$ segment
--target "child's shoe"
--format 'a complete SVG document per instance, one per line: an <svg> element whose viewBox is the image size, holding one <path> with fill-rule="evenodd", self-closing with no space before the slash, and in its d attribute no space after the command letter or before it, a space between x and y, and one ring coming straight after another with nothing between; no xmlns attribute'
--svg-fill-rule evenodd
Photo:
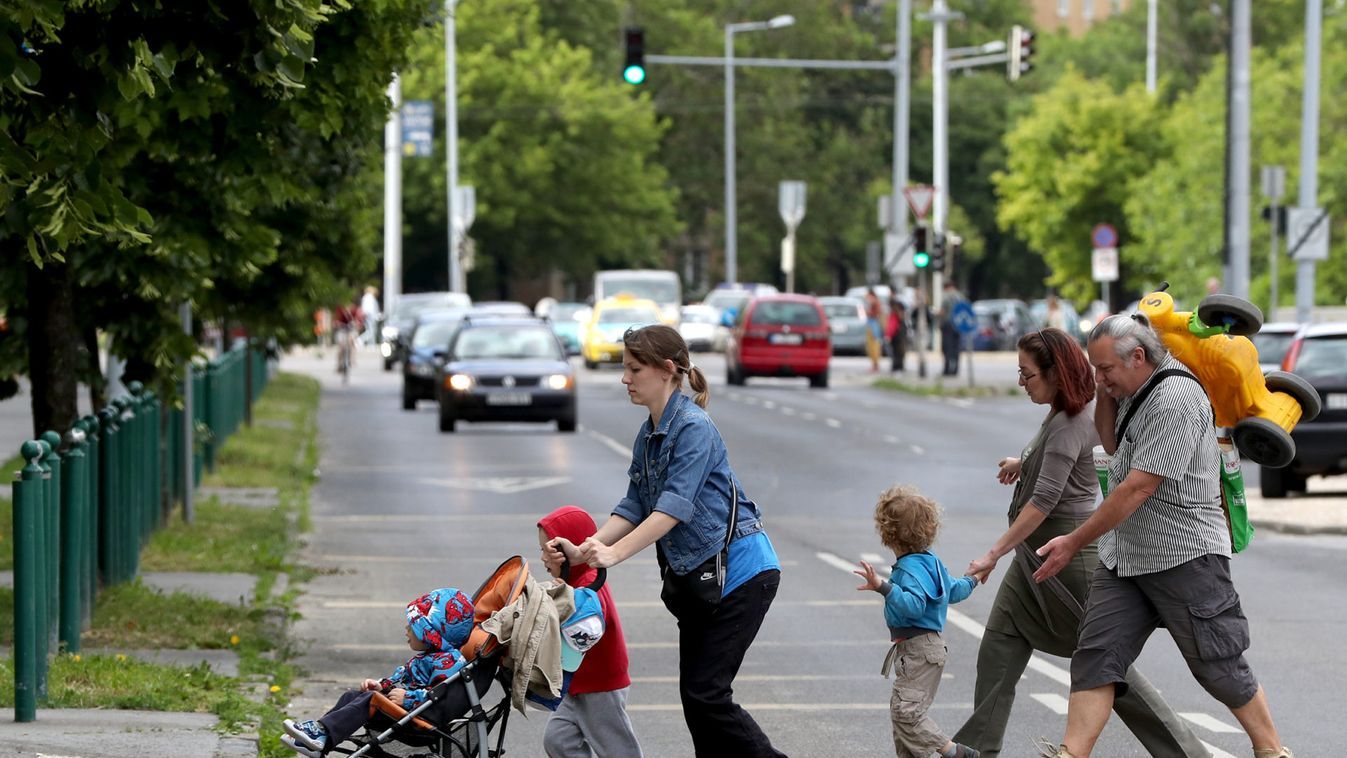
<svg viewBox="0 0 1347 758"><path fill-rule="evenodd" d="M953 743L952 753L942 753L943 758L980 758L980 752L972 748L960 743Z"/></svg>
<svg viewBox="0 0 1347 758"><path fill-rule="evenodd" d="M318 722L314 720L307 720L297 723L290 719L284 719L283 724L284 729L291 740L282 739L283 744L305 755L314 758L321 755L326 745L327 735L325 728Z"/></svg>
<svg viewBox="0 0 1347 758"><path fill-rule="evenodd" d="M1291 750L1283 746L1277 749L1255 749L1254 754L1255 758L1293 758Z"/></svg>

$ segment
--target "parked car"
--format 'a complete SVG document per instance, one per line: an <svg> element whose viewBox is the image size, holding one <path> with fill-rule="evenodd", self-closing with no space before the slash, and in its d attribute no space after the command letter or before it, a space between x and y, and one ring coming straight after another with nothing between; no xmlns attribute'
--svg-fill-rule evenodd
<svg viewBox="0 0 1347 758"><path fill-rule="evenodd" d="M702 304L714 307L721 311L722 325L728 329L733 327L738 315L749 300L758 295L775 294L779 291L775 286L762 283L743 283L733 284L723 283L706 295Z"/></svg>
<svg viewBox="0 0 1347 758"><path fill-rule="evenodd" d="M977 320L977 326L971 337L971 349L975 351L994 351L1003 350L1008 339L1008 335L1005 328L1002 324L1000 313L990 309L979 309L974 305L974 310ZM938 332L938 325L932 328Z"/></svg>
<svg viewBox="0 0 1347 758"><path fill-rule="evenodd" d="M418 400L435 400L435 379L438 363L444 358L450 342L469 310L460 308L423 311L406 334L407 347L404 354L402 373L403 377L402 406L403 410L415 410Z"/></svg>
<svg viewBox="0 0 1347 758"><path fill-rule="evenodd" d="M554 332L561 341L568 355L579 355L581 351L581 334L583 326L590 318L591 310L590 306L581 302L554 302L547 309L544 315L549 322Z"/></svg>
<svg viewBox="0 0 1347 758"><path fill-rule="evenodd" d="M1063 316L1064 330L1081 344L1085 345L1087 334L1082 329L1082 319L1072 304L1059 298L1058 304ZM1038 324L1048 327L1048 307L1046 299L1036 299L1030 305L1030 312Z"/></svg>
<svg viewBox="0 0 1347 758"><path fill-rule="evenodd" d="M866 348L866 321L864 301L856 297L841 296L819 297L830 327L833 354L840 355L845 354L864 355Z"/></svg>
<svg viewBox="0 0 1347 758"><path fill-rule="evenodd" d="M1260 365L1264 373L1281 369L1284 359L1302 325L1292 322L1265 323L1257 333L1249 337L1257 350Z"/></svg>
<svg viewBox="0 0 1347 758"><path fill-rule="evenodd" d="M661 323L660 306L653 301L624 295L619 295L598 301L593 307L590 319L583 330L582 355L586 368L595 369L602 363L621 362L623 353L623 337L629 328Z"/></svg>
<svg viewBox="0 0 1347 758"><path fill-rule="evenodd" d="M775 294L755 298L748 303L736 322L726 347L727 383L741 386L749 376L802 376L808 378L812 387L827 388L831 347L831 336L827 317L818 299L809 295Z"/></svg>
<svg viewBox="0 0 1347 758"><path fill-rule="evenodd" d="M1013 350L1021 337L1040 328L1039 322L1034 317L1029 308L1021 299L984 299L971 303L975 313L986 312L997 314L1002 334L1002 341L997 350Z"/></svg>
<svg viewBox="0 0 1347 758"><path fill-rule="evenodd" d="M1089 304L1081 315L1079 322L1080 331L1084 334L1087 340L1094 327L1104 318L1111 314L1107 304L1099 300L1094 300Z"/></svg>
<svg viewBox="0 0 1347 758"><path fill-rule="evenodd" d="M1311 420L1302 419L1290 433L1296 449L1292 462L1284 468L1260 467L1260 488L1263 496L1269 498L1285 497L1289 491L1305 491L1307 477L1318 475L1329 476L1347 473L1347 322L1306 325L1298 332L1284 359L1282 370L1291 372L1306 380L1319 394L1322 404L1319 414Z"/></svg>
<svg viewBox="0 0 1347 758"><path fill-rule="evenodd" d="M528 318L534 317L533 310L522 303L511 301L483 301L472 304L474 314L484 315L514 316Z"/></svg>
<svg viewBox="0 0 1347 758"><path fill-rule="evenodd" d="M720 352L724 350L725 336L725 329L720 322L720 312L716 307L705 305L686 305L681 308L678 330L691 351L710 352Z"/></svg>
<svg viewBox="0 0 1347 758"><path fill-rule="evenodd" d="M560 432L574 432L577 424L576 383L574 373L561 344L547 323L533 318L466 318L450 343L442 368L437 374L436 391L439 404L439 431L454 432L458 421L556 421Z"/></svg>
<svg viewBox="0 0 1347 758"><path fill-rule="evenodd" d="M391 371L394 365L403 360L407 344L404 338L414 324L419 313L430 309L466 308L472 305L471 299L466 293L444 292L404 293L397 298L393 311L386 316L380 334L380 353L384 361L384 371Z"/></svg>

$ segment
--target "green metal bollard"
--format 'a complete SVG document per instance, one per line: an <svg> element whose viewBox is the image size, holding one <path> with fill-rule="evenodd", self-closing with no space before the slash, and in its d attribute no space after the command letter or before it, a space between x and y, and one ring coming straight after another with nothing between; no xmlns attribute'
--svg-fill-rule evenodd
<svg viewBox="0 0 1347 758"><path fill-rule="evenodd" d="M36 520L37 538L35 543L38 549L35 559L38 597L35 608L37 657L38 661L37 676L37 696L40 702L47 699L47 660L50 650L51 613L49 604L51 599L50 585L49 538L52 481L50 456L52 452L49 443L39 438L38 443L41 455L37 463L41 473L39 489L39 514Z"/></svg>
<svg viewBox="0 0 1347 758"><path fill-rule="evenodd" d="M85 489L87 474L84 469L86 464L85 441L86 435L78 421L68 434L69 447L63 461L62 514L60 585L59 649L66 653L80 653L83 595L85 589L84 564L84 521L87 495Z"/></svg>
<svg viewBox="0 0 1347 758"><path fill-rule="evenodd" d="M20 481L13 483L12 492L14 531L15 601L14 619L15 722L24 723L35 721L39 674L38 628L39 624L40 580L37 569L41 547L38 525L42 518L41 487L42 470L37 462L43 451L37 441L26 441L21 447L21 455L26 462L20 474Z"/></svg>
<svg viewBox="0 0 1347 758"><path fill-rule="evenodd" d="M103 586L115 584L120 580L117 570L116 536L117 532L116 515L119 507L117 495L118 486L117 481L116 446L118 431L115 408L110 405L99 412L100 427L99 456L98 513L97 521L99 543L98 564Z"/></svg>
<svg viewBox="0 0 1347 758"><path fill-rule="evenodd" d="M99 422L96 416L90 415L82 419L86 436L86 489L82 560L85 591L82 595L81 622L82 629L91 628L93 606L98 587L98 561L99 547L98 522L99 472Z"/></svg>
<svg viewBox="0 0 1347 758"><path fill-rule="evenodd" d="M63 459L59 452L61 444L60 436L55 431L45 431L40 439L48 445L50 453L43 459L51 470L51 478L49 482L46 521L47 526L44 559L46 566L47 590L47 613L48 652L54 654L59 651L59 638L58 634L60 607L60 580L62 519L63 479Z"/></svg>

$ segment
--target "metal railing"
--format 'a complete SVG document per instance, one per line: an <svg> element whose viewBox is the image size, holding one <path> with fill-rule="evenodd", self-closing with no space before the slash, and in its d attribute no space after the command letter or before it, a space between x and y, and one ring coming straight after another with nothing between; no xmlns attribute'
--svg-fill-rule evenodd
<svg viewBox="0 0 1347 758"><path fill-rule="evenodd" d="M15 721L35 721L37 703L47 697L48 658L57 652L79 653L81 632L90 627L98 588L133 580L138 575L140 551L153 533L162 526L174 505L183 501L188 483L183 446L188 442L180 409L165 409L156 394L133 381L127 394L118 396L96 414L79 419L63 436L52 430L21 445L20 453L25 463L13 484ZM193 489L199 484L203 467L213 471L220 447L249 415L254 400L265 389L269 376L265 350L240 346L193 370L191 388L195 420Z"/></svg>

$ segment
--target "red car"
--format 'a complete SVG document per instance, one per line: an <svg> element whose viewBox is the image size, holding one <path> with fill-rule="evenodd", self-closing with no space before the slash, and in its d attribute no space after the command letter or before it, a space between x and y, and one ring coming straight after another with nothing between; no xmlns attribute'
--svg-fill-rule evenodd
<svg viewBox="0 0 1347 758"><path fill-rule="evenodd" d="M808 376L812 387L827 388L829 359L831 355L831 333L825 313L818 299L808 295L775 294L758 297L750 301L737 318L726 348L727 382L732 385L742 385L748 376Z"/></svg>

